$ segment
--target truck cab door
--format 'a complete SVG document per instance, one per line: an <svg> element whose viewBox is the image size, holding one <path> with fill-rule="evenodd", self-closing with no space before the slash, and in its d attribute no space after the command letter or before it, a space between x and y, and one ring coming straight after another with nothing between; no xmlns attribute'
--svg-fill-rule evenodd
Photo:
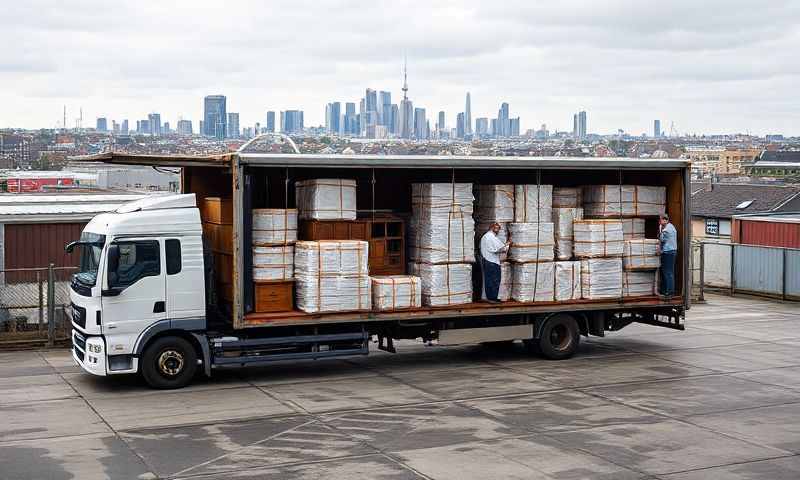
<svg viewBox="0 0 800 480"><path fill-rule="evenodd" d="M165 291L166 287L164 259L162 241L150 238L142 239L123 239L112 242L108 249L116 247L117 252L113 256L109 250L102 296L102 317L103 332L109 339L108 354L129 353L139 334L151 324L166 318Z"/></svg>

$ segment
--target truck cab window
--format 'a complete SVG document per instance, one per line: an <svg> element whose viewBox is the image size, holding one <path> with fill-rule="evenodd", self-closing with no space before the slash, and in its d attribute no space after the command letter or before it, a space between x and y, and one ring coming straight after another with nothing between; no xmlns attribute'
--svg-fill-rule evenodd
<svg viewBox="0 0 800 480"><path fill-rule="evenodd" d="M109 280L116 286L121 287L127 287L135 283L142 278L149 276L158 276L160 273L160 250L158 241L133 241L129 242L119 242L115 244L119 246L119 263L116 272L109 272L110 276Z"/></svg>
<svg viewBox="0 0 800 480"><path fill-rule="evenodd" d="M182 264L181 263L181 245L179 239L169 239L165 241L165 247L166 263L167 275L172 275L180 273Z"/></svg>

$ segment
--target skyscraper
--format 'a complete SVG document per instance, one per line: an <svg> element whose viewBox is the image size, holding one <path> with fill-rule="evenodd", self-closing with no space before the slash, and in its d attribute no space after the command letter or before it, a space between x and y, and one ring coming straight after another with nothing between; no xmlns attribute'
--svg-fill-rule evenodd
<svg viewBox="0 0 800 480"><path fill-rule="evenodd" d="M510 136L510 131L509 106L507 102L503 102L498 112L497 123L497 129L493 132L494 136L499 137L506 137Z"/></svg>
<svg viewBox="0 0 800 480"><path fill-rule="evenodd" d="M162 127L161 132L162 134L166 135L170 133L170 126L169 122L164 122Z"/></svg>
<svg viewBox="0 0 800 480"><path fill-rule="evenodd" d="M126 119L122 121L121 128L121 132L119 132L123 135L128 135L129 133L129 123L127 119Z"/></svg>
<svg viewBox="0 0 800 480"><path fill-rule="evenodd" d="M180 135L193 135L192 127L192 123L190 120L186 120L180 119L177 123L177 133Z"/></svg>
<svg viewBox="0 0 800 480"><path fill-rule="evenodd" d="M378 115L378 121L380 125L390 126L391 116L391 93L386 91L380 91L378 95L377 103Z"/></svg>
<svg viewBox="0 0 800 480"><path fill-rule="evenodd" d="M471 136L473 132L472 129L471 104L471 99L470 94L468 91L466 94L466 102L464 116L464 136Z"/></svg>
<svg viewBox="0 0 800 480"><path fill-rule="evenodd" d="M456 129L456 137L463 140L465 133L465 112L461 112L457 114Z"/></svg>
<svg viewBox="0 0 800 480"><path fill-rule="evenodd" d="M440 132L445 130L445 112L443 111L439 111L438 116L438 121L436 127L437 131L441 131Z"/></svg>
<svg viewBox="0 0 800 480"><path fill-rule="evenodd" d="M657 120L654 120L654 132L653 134L655 138L659 138L662 136L661 127L661 123L659 119L655 119Z"/></svg>
<svg viewBox="0 0 800 480"><path fill-rule="evenodd" d="M578 114L576 113L574 114L573 115L573 136L574 138L578 138Z"/></svg>
<svg viewBox="0 0 800 480"><path fill-rule="evenodd" d="M356 111L355 102L346 102L345 105L344 123L343 128L345 135L356 135L358 127L358 121Z"/></svg>
<svg viewBox="0 0 800 480"><path fill-rule="evenodd" d="M99 117L96 121L96 130L99 132L105 132L108 130L107 123L107 118L103 117Z"/></svg>
<svg viewBox="0 0 800 480"><path fill-rule="evenodd" d="M484 117L476 118L475 136L479 137L483 137L489 135L489 125L488 118Z"/></svg>
<svg viewBox="0 0 800 480"><path fill-rule="evenodd" d="M281 112L281 131L288 134L295 133L300 133L304 130L303 117L303 111L299 110L288 110Z"/></svg>
<svg viewBox="0 0 800 480"><path fill-rule="evenodd" d="M367 87L365 97L365 112L377 112L378 110L377 94L375 90L368 88Z"/></svg>
<svg viewBox="0 0 800 480"><path fill-rule="evenodd" d="M227 132L229 138L239 138L240 134L239 119L239 113L230 112L227 116Z"/></svg>
<svg viewBox="0 0 800 480"><path fill-rule="evenodd" d="M341 106L341 102L332 102L330 105L330 125L329 132L338 135L340 132Z"/></svg>
<svg viewBox="0 0 800 480"><path fill-rule="evenodd" d="M587 135L587 115L586 111L580 111L578 114L578 138L585 139Z"/></svg>
<svg viewBox="0 0 800 480"><path fill-rule="evenodd" d="M401 102L399 110L400 118L400 138L411 138L414 133L414 111L412 102L407 97L408 88L407 81L407 62L404 62L404 81L402 89L403 93L403 99Z"/></svg>
<svg viewBox="0 0 800 480"><path fill-rule="evenodd" d="M419 140L428 138L426 117L424 108L414 108L414 137Z"/></svg>
<svg viewBox="0 0 800 480"><path fill-rule="evenodd" d="M269 111L267 112L266 123L266 131L270 133L274 133L275 131L275 112L273 111Z"/></svg>
<svg viewBox="0 0 800 480"><path fill-rule="evenodd" d="M204 129L203 134L210 137L214 137L218 139L222 139L226 137L226 123L227 119L226 102L226 97L223 95L210 95L205 97L204 102Z"/></svg>
<svg viewBox="0 0 800 480"><path fill-rule="evenodd" d="M400 119L399 108L397 104L391 104L391 116L392 120L391 123L391 128L387 127L390 133L396 136L399 136L400 124Z"/></svg>
<svg viewBox="0 0 800 480"><path fill-rule="evenodd" d="M520 117L516 117L509 120L509 131L508 135L512 137L516 137L520 136Z"/></svg>
<svg viewBox="0 0 800 480"><path fill-rule="evenodd" d="M150 134L155 136L162 135L162 128L160 114L156 113L148 114L148 120L150 128Z"/></svg>

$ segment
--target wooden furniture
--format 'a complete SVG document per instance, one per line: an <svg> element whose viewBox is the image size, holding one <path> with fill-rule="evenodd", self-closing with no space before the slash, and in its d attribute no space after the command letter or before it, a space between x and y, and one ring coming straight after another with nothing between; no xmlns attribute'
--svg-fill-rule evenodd
<svg viewBox="0 0 800 480"><path fill-rule="evenodd" d="M287 280L285 281L254 281L254 313L260 313L286 312L294 310L294 280Z"/></svg>
<svg viewBox="0 0 800 480"><path fill-rule="evenodd" d="M212 197L207 197L202 199L199 206L201 217L203 233L213 253L215 278L221 299L227 302L233 301L233 213L232 200L228 198Z"/></svg>

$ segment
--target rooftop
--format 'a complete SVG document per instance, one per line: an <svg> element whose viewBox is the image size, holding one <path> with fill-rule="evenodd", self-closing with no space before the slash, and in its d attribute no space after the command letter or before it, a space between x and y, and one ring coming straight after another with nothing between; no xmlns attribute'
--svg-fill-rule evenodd
<svg viewBox="0 0 800 480"><path fill-rule="evenodd" d="M792 185L729 184L702 184L692 183L692 216L728 218L738 214L774 212L786 208L791 211L800 209L795 203L800 204L800 186Z"/></svg>
<svg viewBox="0 0 800 480"><path fill-rule="evenodd" d="M0 194L0 223L31 223L48 222L87 221L99 213L113 211L126 203L148 197L143 194L82 194L55 193L51 194Z"/></svg>

